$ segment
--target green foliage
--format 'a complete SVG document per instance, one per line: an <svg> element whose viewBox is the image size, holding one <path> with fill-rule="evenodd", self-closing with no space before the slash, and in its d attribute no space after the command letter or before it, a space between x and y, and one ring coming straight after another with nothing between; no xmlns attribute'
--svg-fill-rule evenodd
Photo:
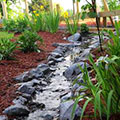
<svg viewBox="0 0 120 120"><path fill-rule="evenodd" d="M83 89L86 90L86 94L78 96L77 98L76 97L77 104L79 100L77 99L81 98L85 99L86 101L83 107L82 111L81 120L84 114L85 109L89 102L90 102L93 104L94 108L94 114L95 118L99 117L102 119L103 116L106 117L107 120L109 120L110 116L116 114L118 114L120 111L120 92L119 94L120 88L119 89L120 84L119 69L120 61L120 57L118 57L114 55L115 56L107 57L100 57L95 64L94 61L92 57L90 56L89 58L91 65L92 63L93 69L96 74L95 79L96 77L96 83L93 84L90 76L89 75L86 65L85 66L83 70L80 66L80 68L83 74L83 79L84 83L77 83L83 86L85 87L82 89L80 90L80 94L83 90ZM73 109L73 113L75 112L74 110L75 108ZM76 106L75 104L74 106Z"/></svg>
<svg viewBox="0 0 120 120"><path fill-rule="evenodd" d="M118 0L108 0L108 2L107 0L110 11L115 10L119 10L120 8L120 1Z"/></svg>
<svg viewBox="0 0 120 120"><path fill-rule="evenodd" d="M11 59L11 57L13 53L13 52L16 48L16 43L15 42L11 42L10 39L6 38L0 38L0 60L7 59L7 60Z"/></svg>
<svg viewBox="0 0 120 120"><path fill-rule="evenodd" d="M17 18L16 23L16 32L22 32L26 30L27 28L27 23L26 19L22 18Z"/></svg>
<svg viewBox="0 0 120 120"><path fill-rule="evenodd" d="M20 48L23 52L34 52L32 51L40 52L39 47L38 49L37 41L40 41L42 44L43 40L37 33L29 31L25 31L19 38L18 42L17 42Z"/></svg>
<svg viewBox="0 0 120 120"><path fill-rule="evenodd" d="M7 19L9 20L4 19L3 22L3 27L4 25L3 29L7 31L15 31L16 25L16 21L13 19Z"/></svg>
<svg viewBox="0 0 120 120"><path fill-rule="evenodd" d="M53 33L57 32L59 25L60 20L59 13L58 13L54 11L55 12L49 12L45 14L45 20L46 28L49 32Z"/></svg>
<svg viewBox="0 0 120 120"><path fill-rule="evenodd" d="M107 47L109 54L112 55L120 56L120 21L119 23L115 22L115 24L116 36L112 30L105 30L109 35L110 39L112 39L112 43L111 41L108 42Z"/></svg>
<svg viewBox="0 0 120 120"><path fill-rule="evenodd" d="M13 33L3 32L1 30L0 35L0 39L3 38L5 38L10 39L14 37L14 34Z"/></svg>
<svg viewBox="0 0 120 120"><path fill-rule="evenodd" d="M38 31L36 32L41 31L45 31L46 30L44 16L45 18L45 14L43 12L41 13L34 11L37 13L32 13L32 17L28 17L26 14L25 18L27 22L28 26L29 27L31 31Z"/></svg>
<svg viewBox="0 0 120 120"><path fill-rule="evenodd" d="M17 19L7 19L9 20L4 19L3 22L3 27L4 25L3 29L7 31L21 32L22 32L27 29L27 22L25 18L17 17Z"/></svg>
<svg viewBox="0 0 120 120"><path fill-rule="evenodd" d="M80 29L82 34L83 33L88 33L89 32L89 28L88 28L87 24L81 24Z"/></svg>
<svg viewBox="0 0 120 120"><path fill-rule="evenodd" d="M66 16L65 21L67 26L67 30L68 30L70 34L75 34L77 32L78 28L78 19L79 21L78 16L76 17L77 16L72 16L72 18L71 19L67 17Z"/></svg>

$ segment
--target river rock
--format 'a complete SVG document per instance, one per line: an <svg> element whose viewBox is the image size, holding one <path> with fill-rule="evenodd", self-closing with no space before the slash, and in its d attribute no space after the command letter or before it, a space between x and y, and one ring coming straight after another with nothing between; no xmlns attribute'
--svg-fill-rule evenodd
<svg viewBox="0 0 120 120"><path fill-rule="evenodd" d="M80 33L75 33L75 34L69 37L68 36L68 41L73 42L82 41L82 37L81 37Z"/></svg>
<svg viewBox="0 0 120 120"><path fill-rule="evenodd" d="M25 105L23 104L27 103L27 99L21 96L18 96L17 98L13 100L13 103L16 104L20 104Z"/></svg>
<svg viewBox="0 0 120 120"><path fill-rule="evenodd" d="M7 108L3 111L3 113L8 115L11 116L27 116L29 113L30 112L29 109L25 106L18 104L14 105L13 105Z"/></svg>
<svg viewBox="0 0 120 120"><path fill-rule="evenodd" d="M48 114L43 117L44 119L45 120L53 120L54 118L54 117Z"/></svg>
<svg viewBox="0 0 120 120"><path fill-rule="evenodd" d="M40 78L44 76L43 73L43 72L37 70L37 69L33 69L27 72L24 72L24 73L20 75L13 79L18 82L26 82L31 81L31 80L36 78L36 79Z"/></svg>
<svg viewBox="0 0 120 120"><path fill-rule="evenodd" d="M7 116L3 115L1 115L0 118L0 120L8 120Z"/></svg>
<svg viewBox="0 0 120 120"><path fill-rule="evenodd" d="M50 71L50 69L48 65L46 64L42 64L38 65L38 66L36 70L37 71L43 72L44 74L48 74Z"/></svg>
<svg viewBox="0 0 120 120"><path fill-rule="evenodd" d="M76 63L71 66L67 69L65 71L63 74L68 80L70 80L75 76L79 75L81 72L80 67L79 69L79 64L83 69L85 64L84 62L79 62L81 63Z"/></svg>
<svg viewBox="0 0 120 120"><path fill-rule="evenodd" d="M19 92L28 94L33 95L35 92L35 88L32 87L28 85L21 85L18 89Z"/></svg>
<svg viewBox="0 0 120 120"><path fill-rule="evenodd" d="M71 120L71 116L74 103L74 101L72 100L68 101L67 101L60 104L60 120ZM77 104L77 107L75 111L75 115L74 118L77 117L79 118L81 114L81 106L80 108Z"/></svg>

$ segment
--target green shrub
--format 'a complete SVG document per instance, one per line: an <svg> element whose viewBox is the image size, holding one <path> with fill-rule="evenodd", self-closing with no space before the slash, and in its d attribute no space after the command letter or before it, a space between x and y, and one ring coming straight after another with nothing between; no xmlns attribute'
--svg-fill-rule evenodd
<svg viewBox="0 0 120 120"><path fill-rule="evenodd" d="M88 28L87 24L81 24L80 29L82 34L83 33L88 33L89 32L89 28Z"/></svg>
<svg viewBox="0 0 120 120"><path fill-rule="evenodd" d="M3 29L7 31L21 32L22 32L28 28L27 26L27 22L25 18L16 17L18 18L14 19L10 19L6 20L4 18L3 23Z"/></svg>
<svg viewBox="0 0 120 120"><path fill-rule="evenodd" d="M13 19L7 19L9 20L4 19L3 22L3 29L7 31L15 31L16 29L16 21Z"/></svg>
<svg viewBox="0 0 120 120"><path fill-rule="evenodd" d="M58 32L57 31L59 26L60 18L59 13L58 13L54 11L55 12L50 12L46 13L44 19L45 19L46 29L47 30L52 33Z"/></svg>
<svg viewBox="0 0 120 120"><path fill-rule="evenodd" d="M0 38L0 60L7 59L7 60L11 59L11 57L13 53L13 52L16 48L16 43L15 42L11 42L10 39L6 38Z"/></svg>
<svg viewBox="0 0 120 120"><path fill-rule="evenodd" d="M29 31L26 31L19 37L18 44L20 48L23 52L34 52L32 51L40 52L38 48L37 41L40 41L42 44L43 40L37 33Z"/></svg>
<svg viewBox="0 0 120 120"><path fill-rule="evenodd" d="M120 80L119 71L120 61L120 57L114 56L113 56L110 58L106 56L107 57L100 57L96 63L94 63L94 61L91 55L89 59L93 67L93 69L96 74L95 79L96 79L96 83L93 84L90 76L86 66L85 67L83 70L80 66L80 68L83 74L83 77L84 83L79 83L79 84L84 86L84 88L80 90L80 93L84 91L83 90L87 91L86 94L82 95L79 95L75 101L76 101L74 107L72 116L74 115L75 109L76 104L78 104L79 99L82 98L86 101L84 105L82 110L81 119L82 119L85 109L89 102L90 102L93 104L94 108L94 114L95 118L99 117L102 119L103 116L106 117L106 120L109 120L110 116L113 115L120 113L120 91Z"/></svg>
<svg viewBox="0 0 120 120"><path fill-rule="evenodd" d="M3 38L5 38L10 39L14 37L14 34L12 33L10 33L2 31L0 33L0 39Z"/></svg>
<svg viewBox="0 0 120 120"><path fill-rule="evenodd" d="M20 18L18 17L16 21L16 25L15 32L22 32L26 30L27 28L28 30L28 25L26 19L24 18Z"/></svg>

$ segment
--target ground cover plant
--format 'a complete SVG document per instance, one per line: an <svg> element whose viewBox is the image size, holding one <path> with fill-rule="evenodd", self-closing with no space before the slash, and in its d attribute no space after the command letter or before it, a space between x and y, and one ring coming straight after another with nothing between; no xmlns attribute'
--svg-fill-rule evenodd
<svg viewBox="0 0 120 120"><path fill-rule="evenodd" d="M81 24L80 28L81 32L81 33L85 34L83 33L88 33L89 32L89 28L88 28L87 24Z"/></svg>
<svg viewBox="0 0 120 120"><path fill-rule="evenodd" d="M12 56L13 52L16 48L16 42L11 42L10 39L6 38L0 38L0 60L7 59L7 60L12 59Z"/></svg>
<svg viewBox="0 0 120 120"><path fill-rule="evenodd" d="M17 40L18 46L21 48L19 49L26 53L27 52L34 52L32 51L40 52L39 47L38 49L37 41L41 41L39 42L43 43L43 40L36 32L27 31L23 32L21 36L20 35L18 42Z"/></svg>
<svg viewBox="0 0 120 120"><path fill-rule="evenodd" d="M0 31L0 40L2 38L6 38L10 39L14 37L14 34L13 33L9 33L5 31Z"/></svg>

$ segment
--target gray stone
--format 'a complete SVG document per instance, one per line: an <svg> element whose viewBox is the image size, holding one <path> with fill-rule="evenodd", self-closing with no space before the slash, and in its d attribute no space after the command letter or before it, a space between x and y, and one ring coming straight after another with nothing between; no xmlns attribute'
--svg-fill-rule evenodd
<svg viewBox="0 0 120 120"><path fill-rule="evenodd" d="M48 65L46 64L42 64L38 65L38 67L36 69L36 71L39 71L45 73L43 74L48 74L50 71L50 69Z"/></svg>
<svg viewBox="0 0 120 120"><path fill-rule="evenodd" d="M49 55L55 58L59 58L62 57L62 54L57 52L53 52Z"/></svg>
<svg viewBox="0 0 120 120"><path fill-rule="evenodd" d="M55 62L52 60L48 62L48 64L49 66L54 65L55 65Z"/></svg>
<svg viewBox="0 0 120 120"><path fill-rule="evenodd" d="M8 120L7 116L3 115L0 115L0 120Z"/></svg>
<svg viewBox="0 0 120 120"><path fill-rule="evenodd" d="M53 120L54 118L54 117L48 114L43 117L44 119L45 120Z"/></svg>
<svg viewBox="0 0 120 120"><path fill-rule="evenodd" d="M35 88L32 87L28 85L23 85L19 87L18 90L19 92L28 94L33 95L35 92Z"/></svg>
<svg viewBox="0 0 120 120"><path fill-rule="evenodd" d="M69 93L65 95L62 97L61 98L61 102L63 102L69 100L72 96L70 91Z"/></svg>
<svg viewBox="0 0 120 120"><path fill-rule="evenodd" d="M27 99L27 101L31 101L32 100L32 96L29 94L23 93L22 96L23 97Z"/></svg>
<svg viewBox="0 0 120 120"><path fill-rule="evenodd" d="M3 111L3 113L8 115L11 116L27 116L29 113L30 112L29 109L25 106L18 104L14 105L13 105L7 108Z"/></svg>
<svg viewBox="0 0 120 120"><path fill-rule="evenodd" d="M16 104L22 104L23 105L27 103L27 99L21 96L18 96L17 98L13 100L13 103Z"/></svg>
<svg viewBox="0 0 120 120"><path fill-rule="evenodd" d="M74 103L74 101L70 100L71 101L67 101L60 104L60 120L72 120L71 117L73 107ZM81 109L77 104L77 108L76 109L74 118L77 117L79 118L81 114Z"/></svg>
<svg viewBox="0 0 120 120"><path fill-rule="evenodd" d="M37 70L37 69L33 69L27 72L24 72L24 73L20 75L13 79L16 81L19 82L26 82L30 81L35 78L37 79L43 77L43 72Z"/></svg>
<svg viewBox="0 0 120 120"><path fill-rule="evenodd" d="M81 63L76 63L71 66L67 69L65 71L63 74L68 80L73 77L78 75L82 72L81 71L79 67L79 65L83 68L84 68L84 64L86 63L83 62L79 62Z"/></svg>
<svg viewBox="0 0 120 120"><path fill-rule="evenodd" d="M45 108L45 104L36 102L30 102L29 105L30 110L32 110L32 112L37 110L38 109L44 110L43 109Z"/></svg>
<svg viewBox="0 0 120 120"><path fill-rule="evenodd" d="M78 41L82 41L82 37L81 37L80 33L75 33L75 34L69 37L68 38L69 41L74 42Z"/></svg>

